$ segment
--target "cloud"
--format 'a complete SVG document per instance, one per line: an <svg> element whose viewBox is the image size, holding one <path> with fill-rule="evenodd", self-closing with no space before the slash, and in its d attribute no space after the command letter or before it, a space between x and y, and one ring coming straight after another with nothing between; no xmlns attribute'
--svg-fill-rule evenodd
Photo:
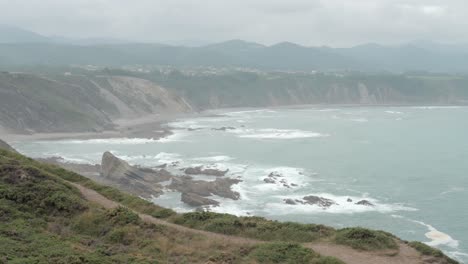
<svg viewBox="0 0 468 264"><path fill-rule="evenodd" d="M269 44L282 41L290 41L308 45L324 45L345 46L369 42L398 43L420 39L437 40L447 42L468 42L468 17L465 15L468 11L465 0L269 0L88 0L0 0L0 23L18 26L48 35L59 35L82 38L91 37L116 38L138 41L196 40L217 41L239 38Z"/></svg>

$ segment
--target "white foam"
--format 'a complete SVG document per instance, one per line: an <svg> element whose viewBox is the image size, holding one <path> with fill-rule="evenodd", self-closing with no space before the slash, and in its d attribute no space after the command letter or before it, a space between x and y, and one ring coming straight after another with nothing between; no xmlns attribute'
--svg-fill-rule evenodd
<svg viewBox="0 0 468 264"><path fill-rule="evenodd" d="M77 140L72 140L48 141L41 141L37 143L46 144L52 143L59 144L85 144L96 145L100 144L121 145L134 145L154 143L161 142L170 142L175 140L181 137L179 133L177 134L173 134L169 136L162 138L158 139L148 138L115 138L99 139Z"/></svg>
<svg viewBox="0 0 468 264"><path fill-rule="evenodd" d="M350 121L362 123L368 122L369 120L365 118L353 118L348 120L350 120Z"/></svg>
<svg viewBox="0 0 468 264"><path fill-rule="evenodd" d="M339 196L327 193L315 193L310 195L321 197L335 201L337 204L331 206L325 209L316 205L302 204L291 205L284 203L283 199L296 199L300 200L306 195L298 196L300 195L290 196L275 196L280 198L280 202L274 203L268 203L265 207L265 213L276 215L281 215L293 213L301 214L308 213L319 213L342 214L349 214L369 212L373 212L388 213L400 211L416 211L417 209L405 206L401 204L389 204L381 203L376 199L363 196L364 197L348 196ZM356 205L357 202L364 199L375 205L373 206ZM348 202L347 198L351 198L354 202Z"/></svg>
<svg viewBox="0 0 468 264"><path fill-rule="evenodd" d="M413 107L411 108L418 109L430 110L439 109L459 109L463 107L459 106L415 106L417 107Z"/></svg>
<svg viewBox="0 0 468 264"><path fill-rule="evenodd" d="M397 111L385 111L385 113L399 115L405 114L403 112Z"/></svg>
<svg viewBox="0 0 468 264"><path fill-rule="evenodd" d="M257 110L253 110L237 111L224 113L224 115L228 116L232 116L234 117L239 116L243 116L253 114L271 113L275 113L277 112L270 109L259 109Z"/></svg>
<svg viewBox="0 0 468 264"><path fill-rule="evenodd" d="M59 160L57 161L64 163L82 164L90 165L94 165L94 163L88 160L82 159L81 158L77 158L67 157L61 156Z"/></svg>
<svg viewBox="0 0 468 264"><path fill-rule="evenodd" d="M208 126L200 125L199 122L200 124L199 120L192 119L190 120L184 120L172 122L167 125L170 127L180 129L198 129L205 128Z"/></svg>
<svg viewBox="0 0 468 264"><path fill-rule="evenodd" d="M220 156L217 156L203 157L193 159L196 160L206 162L215 162L228 161L233 160L233 158L228 156L222 155L218 155Z"/></svg>
<svg viewBox="0 0 468 264"><path fill-rule="evenodd" d="M273 129L269 128L267 129L237 129L229 131L238 135L238 137L243 138L267 139L290 139L311 138L319 138L331 136L328 134L324 134L315 132L307 131L292 129Z"/></svg>
<svg viewBox="0 0 468 264"><path fill-rule="evenodd" d="M448 251L447 254L448 255L452 258L455 259L461 263L468 263L468 254L463 252L455 251Z"/></svg>
<svg viewBox="0 0 468 264"><path fill-rule="evenodd" d="M451 237L451 236L438 230L432 226L421 221L411 220L409 220L415 223L417 223L424 226L428 228L429 232L425 233L426 237L431 240L430 242L426 242L427 245L435 247L443 245L448 246L453 248L457 248L459 246L459 242Z"/></svg>

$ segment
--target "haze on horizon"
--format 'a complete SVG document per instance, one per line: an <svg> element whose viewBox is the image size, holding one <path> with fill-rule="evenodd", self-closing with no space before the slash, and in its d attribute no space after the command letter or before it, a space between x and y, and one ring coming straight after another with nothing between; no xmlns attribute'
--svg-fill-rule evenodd
<svg viewBox="0 0 468 264"><path fill-rule="evenodd" d="M152 0L131 1L127 0L75 0L71 1L53 0L0 0L0 24L23 28L48 36L61 36L69 38L109 38L137 42L153 42L208 43L234 39L240 39L267 44L288 41L309 46L326 46L343 47L367 43L394 44L404 43L420 40L444 43L468 43L468 15L468 7L463 0L369 0L346 1L342 0L253 0L245 1L223 0L176 0L172 1Z"/></svg>

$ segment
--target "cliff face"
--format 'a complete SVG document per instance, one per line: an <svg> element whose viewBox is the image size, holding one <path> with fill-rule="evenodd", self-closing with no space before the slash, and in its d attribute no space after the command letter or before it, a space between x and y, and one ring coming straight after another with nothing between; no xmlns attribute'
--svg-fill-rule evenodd
<svg viewBox="0 0 468 264"><path fill-rule="evenodd" d="M154 73L137 74L129 72L98 72L91 74L44 75L0 73L0 129L8 132L23 133L52 132L77 132L110 130L115 128L115 120L123 118L129 119L158 114L162 116L208 109L235 107L263 107L305 104L352 104L367 105L392 104L396 105L453 104L468 104L468 78L461 76L354 75L346 76L319 74L281 73L259 73L231 72L220 74L184 74L176 72L168 74Z"/></svg>
<svg viewBox="0 0 468 264"><path fill-rule="evenodd" d="M88 77L83 75L67 76L43 76L28 74L20 74L0 73L0 127L8 132L25 133L48 132L77 132L109 130L114 128L114 120L120 118L132 118L150 114L162 114L187 112L193 109L182 99L169 91L145 80L127 77Z"/></svg>

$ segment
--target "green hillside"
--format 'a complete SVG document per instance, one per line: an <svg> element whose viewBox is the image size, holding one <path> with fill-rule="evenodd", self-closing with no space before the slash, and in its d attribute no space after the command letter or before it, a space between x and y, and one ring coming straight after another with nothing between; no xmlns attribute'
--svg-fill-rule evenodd
<svg viewBox="0 0 468 264"><path fill-rule="evenodd" d="M397 255L401 246L408 247L388 233L358 228L350 228L338 230L320 225L276 222L257 217L236 217L231 215L202 212L179 214L109 187L101 186L82 176L51 165L47 165L7 150L0 149L0 245L0 263L185 263L344 263L332 257L323 257L311 250L307 243L317 243L325 245L341 245L370 254L384 250ZM94 190L105 197L122 205L117 207L106 209L99 205L84 198L82 194L72 183ZM408 244L420 251L422 259L427 258L438 263L456 263L438 251L419 243ZM160 224L149 222L146 217L158 219ZM143 219L136 212L147 214Z"/></svg>

